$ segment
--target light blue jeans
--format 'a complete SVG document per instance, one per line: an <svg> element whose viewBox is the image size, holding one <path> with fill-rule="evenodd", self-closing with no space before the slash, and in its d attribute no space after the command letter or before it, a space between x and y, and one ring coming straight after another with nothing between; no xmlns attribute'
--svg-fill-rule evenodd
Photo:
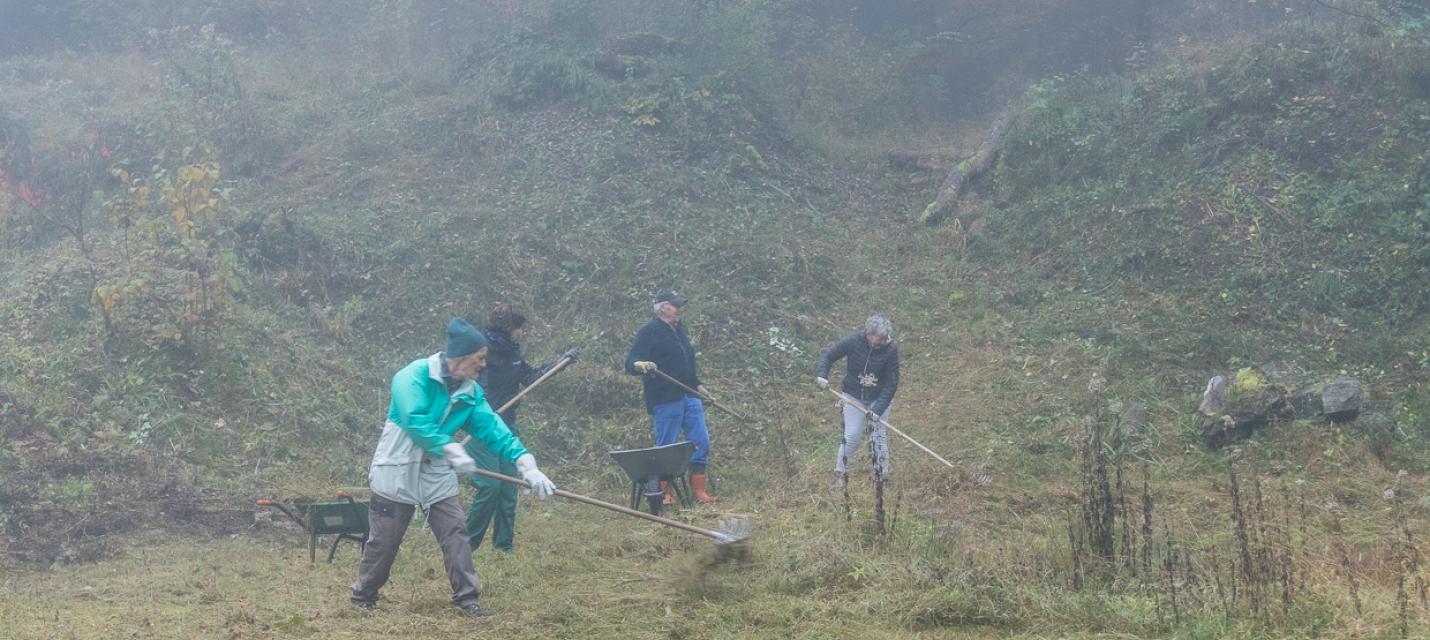
<svg viewBox="0 0 1430 640"><path fill-rule="evenodd" d="M653 431L657 446L669 445L678 442L682 433L687 441L696 444L691 460L697 471L703 468L708 462L710 441L703 404L698 398L686 394L681 400L655 405L650 408L653 422Z"/></svg>
<svg viewBox="0 0 1430 640"><path fill-rule="evenodd" d="M836 474L843 475L847 472L850 460L856 455L866 427L867 417L864 412L846 403L843 408L844 431L843 440L839 448L835 469ZM890 463L887 439L887 430L883 425L876 422L870 430L870 443L875 466L881 477L888 480L890 471ZM891 406L882 413L881 418L887 422L890 416Z"/></svg>

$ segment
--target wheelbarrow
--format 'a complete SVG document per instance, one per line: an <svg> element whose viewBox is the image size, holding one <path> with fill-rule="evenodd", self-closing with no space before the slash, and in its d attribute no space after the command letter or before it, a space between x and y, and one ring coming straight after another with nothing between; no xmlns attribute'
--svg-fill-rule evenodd
<svg viewBox="0 0 1430 640"><path fill-rule="evenodd" d="M686 509L692 508L689 488L686 482L686 473L695 444L687 441L657 447L610 451L609 454L627 474L631 481L630 508L638 510L644 490L649 503L650 512L654 515L660 515L662 511L663 494L658 491L657 481L669 482L679 500L682 507Z"/></svg>
<svg viewBox="0 0 1430 640"><path fill-rule="evenodd" d="M315 562L319 538L325 535L335 536L327 558L328 563L333 563L339 543L344 540L355 541L364 547L369 529L369 503L356 501L347 491L337 491L338 502L315 502L295 501L288 505L271 499L256 499L256 506L276 508L298 524L309 534L310 562Z"/></svg>

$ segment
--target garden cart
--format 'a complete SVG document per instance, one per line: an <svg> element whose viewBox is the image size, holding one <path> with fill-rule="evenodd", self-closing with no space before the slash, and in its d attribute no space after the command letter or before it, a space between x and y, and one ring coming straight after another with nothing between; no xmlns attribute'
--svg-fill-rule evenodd
<svg viewBox="0 0 1430 640"><path fill-rule="evenodd" d="M340 501L322 502L292 501L291 505L269 499L256 500L256 506L276 508L300 525L309 535L310 562L315 562L319 537L325 535L335 536L327 558L329 563L333 562L338 545L343 540L356 541L363 547L367 538L369 503L356 501L347 491L338 491L336 496Z"/></svg>

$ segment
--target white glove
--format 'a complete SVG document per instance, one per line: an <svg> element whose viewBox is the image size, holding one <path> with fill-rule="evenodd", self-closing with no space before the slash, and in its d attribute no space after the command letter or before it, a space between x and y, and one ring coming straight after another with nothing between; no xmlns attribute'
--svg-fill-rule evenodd
<svg viewBox="0 0 1430 640"><path fill-rule="evenodd" d="M455 442L444 445L442 449L444 459L453 470L459 474L471 474L475 472L476 468L476 463L465 451L462 445Z"/></svg>
<svg viewBox="0 0 1430 640"><path fill-rule="evenodd" d="M830 387L830 383L826 378L822 377L816 377L815 381L817 386L822 390L828 390Z"/></svg>
<svg viewBox="0 0 1430 640"><path fill-rule="evenodd" d="M538 469L533 455L529 453L520 457L516 462L516 467L522 478L530 484L531 490L536 492L538 498L543 500L553 495L556 489L551 480L542 472Z"/></svg>

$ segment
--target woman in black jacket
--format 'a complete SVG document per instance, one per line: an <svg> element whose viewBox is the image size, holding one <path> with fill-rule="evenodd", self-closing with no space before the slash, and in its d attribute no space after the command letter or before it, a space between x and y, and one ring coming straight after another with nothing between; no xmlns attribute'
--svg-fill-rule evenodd
<svg viewBox="0 0 1430 640"><path fill-rule="evenodd" d="M478 379L485 392L488 403L493 408L501 407L517 395L524 386L532 384L563 358L577 359L579 350L571 348L555 361L540 367L533 367L524 360L520 343L527 318L508 304L501 303L491 312L484 331L488 346L487 365ZM499 551L512 552L514 539L515 511L517 501L516 485L474 474L470 480L478 490L468 511L467 528L471 548L476 551L489 527L495 519L492 542ZM496 456L477 440L472 438L467 445L467 452L481 468L511 476L515 475L515 467ZM518 403L499 414L514 435L518 434L517 419Z"/></svg>
<svg viewBox="0 0 1430 640"><path fill-rule="evenodd" d="M822 389L830 389L828 378L833 363L844 357L847 366L841 389L844 395L859 402L867 410L862 410L847 402L843 406L844 437L838 452L833 490L843 488L849 459L857 450L867 423L871 423L870 440L874 450L876 470L883 479L888 480L890 469L887 431L878 420L888 421L891 405L899 383L899 360L897 348L892 341L893 328L890 322L880 314L867 318L863 331L857 331L831 344L822 351L818 364L816 383Z"/></svg>

